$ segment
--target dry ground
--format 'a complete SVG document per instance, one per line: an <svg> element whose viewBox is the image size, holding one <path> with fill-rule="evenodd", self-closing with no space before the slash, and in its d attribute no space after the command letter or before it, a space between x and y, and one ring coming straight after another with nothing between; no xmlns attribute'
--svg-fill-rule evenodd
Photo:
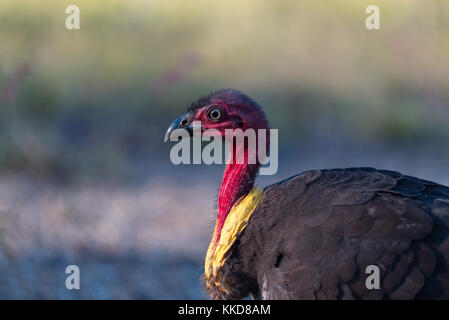
<svg viewBox="0 0 449 320"><path fill-rule="evenodd" d="M106 182L102 180L62 184L28 176L22 173L0 175L0 298L55 299L93 298L98 299L204 299L200 281L204 256L213 230L215 209L214 202L222 168L207 166L173 166L166 159L161 164L153 164L151 173L143 174L140 183ZM448 152L443 149L428 149L369 148L362 146L351 146L344 142L324 148L322 143L313 143L296 147L303 152L293 155L281 154L278 175L267 177L258 177L258 184L262 186L311 168L325 168L358 166L372 166L395 170L449 185ZM65 287L65 267L70 264L79 265L81 273L81 289L69 291Z"/></svg>

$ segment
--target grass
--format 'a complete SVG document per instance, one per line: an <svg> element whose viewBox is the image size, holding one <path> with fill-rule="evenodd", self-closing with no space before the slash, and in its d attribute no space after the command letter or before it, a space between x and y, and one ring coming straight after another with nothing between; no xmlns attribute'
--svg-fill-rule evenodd
<svg viewBox="0 0 449 320"><path fill-rule="evenodd" d="M449 59L449 4L444 1L379 1L381 12L381 31L369 31L364 27L365 7L371 2L358 0L313 2L309 1L224 1L218 2L198 1L193 4L185 1L110 1L102 6L86 0L76 1L81 11L81 29L73 32L65 29L65 8L68 4L63 1L4 0L0 5L0 88L1 120L0 170L30 170L34 172L80 172L99 162L106 174L115 174L118 168L125 166L130 155L146 152L155 157L161 149L161 136L172 118L183 111L191 101L214 89L228 87L240 89L252 96L264 107L273 126L285 132L281 144L287 145L297 139L293 136L331 135L344 130L346 137L381 143L402 143L412 140L445 142L449 136Z"/></svg>

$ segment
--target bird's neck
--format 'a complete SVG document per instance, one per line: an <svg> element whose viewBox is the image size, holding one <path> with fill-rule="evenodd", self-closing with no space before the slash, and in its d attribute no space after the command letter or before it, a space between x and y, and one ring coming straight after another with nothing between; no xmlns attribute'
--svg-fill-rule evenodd
<svg viewBox="0 0 449 320"><path fill-rule="evenodd" d="M246 149L243 152L245 160L243 164L233 163L228 163L225 169L222 182L219 193L218 200L218 214L216 224L215 236L217 241L219 240L224 223L231 209L238 199L248 194L251 190L253 188L257 172L260 166L258 159L256 159L256 164L251 164L247 162L248 156L252 153ZM237 149L242 146L237 146L235 151L231 149L231 153L238 150Z"/></svg>

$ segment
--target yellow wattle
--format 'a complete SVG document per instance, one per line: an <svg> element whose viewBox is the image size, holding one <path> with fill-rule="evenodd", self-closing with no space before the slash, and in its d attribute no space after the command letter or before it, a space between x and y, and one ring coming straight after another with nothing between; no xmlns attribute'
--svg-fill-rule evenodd
<svg viewBox="0 0 449 320"><path fill-rule="evenodd" d="M253 187L251 191L243 198L241 198L234 204L226 218L220 236L218 243L217 242L217 224L215 227L214 234L208 249L205 261L206 286L211 286L213 282L214 285L222 290L227 291L226 285L221 277L220 270L223 266L230 250L240 234L241 234L246 227L250 217L256 208L263 194L263 190L257 187Z"/></svg>

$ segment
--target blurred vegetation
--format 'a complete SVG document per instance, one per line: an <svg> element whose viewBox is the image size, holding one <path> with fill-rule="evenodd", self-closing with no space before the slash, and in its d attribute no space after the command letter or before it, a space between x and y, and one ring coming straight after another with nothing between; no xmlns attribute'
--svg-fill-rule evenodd
<svg viewBox="0 0 449 320"><path fill-rule="evenodd" d="M365 7L373 1L355 0L300 1L296 0L156 1L135 0L121 1L1 0L0 8L0 170L17 170L47 175L64 176L74 174L105 175L120 172L136 159L168 158L167 148L162 145L163 134L170 121L201 95L218 88L229 87L239 89L250 95L263 106L273 127L280 129L280 142L287 148L294 148L295 141L312 137L340 136L365 143L426 145L447 146L449 134L449 2L445 0L376 0L381 10L381 30L369 31L364 27ZM65 8L70 4L77 4L81 11L81 30L68 31L65 27Z"/></svg>

